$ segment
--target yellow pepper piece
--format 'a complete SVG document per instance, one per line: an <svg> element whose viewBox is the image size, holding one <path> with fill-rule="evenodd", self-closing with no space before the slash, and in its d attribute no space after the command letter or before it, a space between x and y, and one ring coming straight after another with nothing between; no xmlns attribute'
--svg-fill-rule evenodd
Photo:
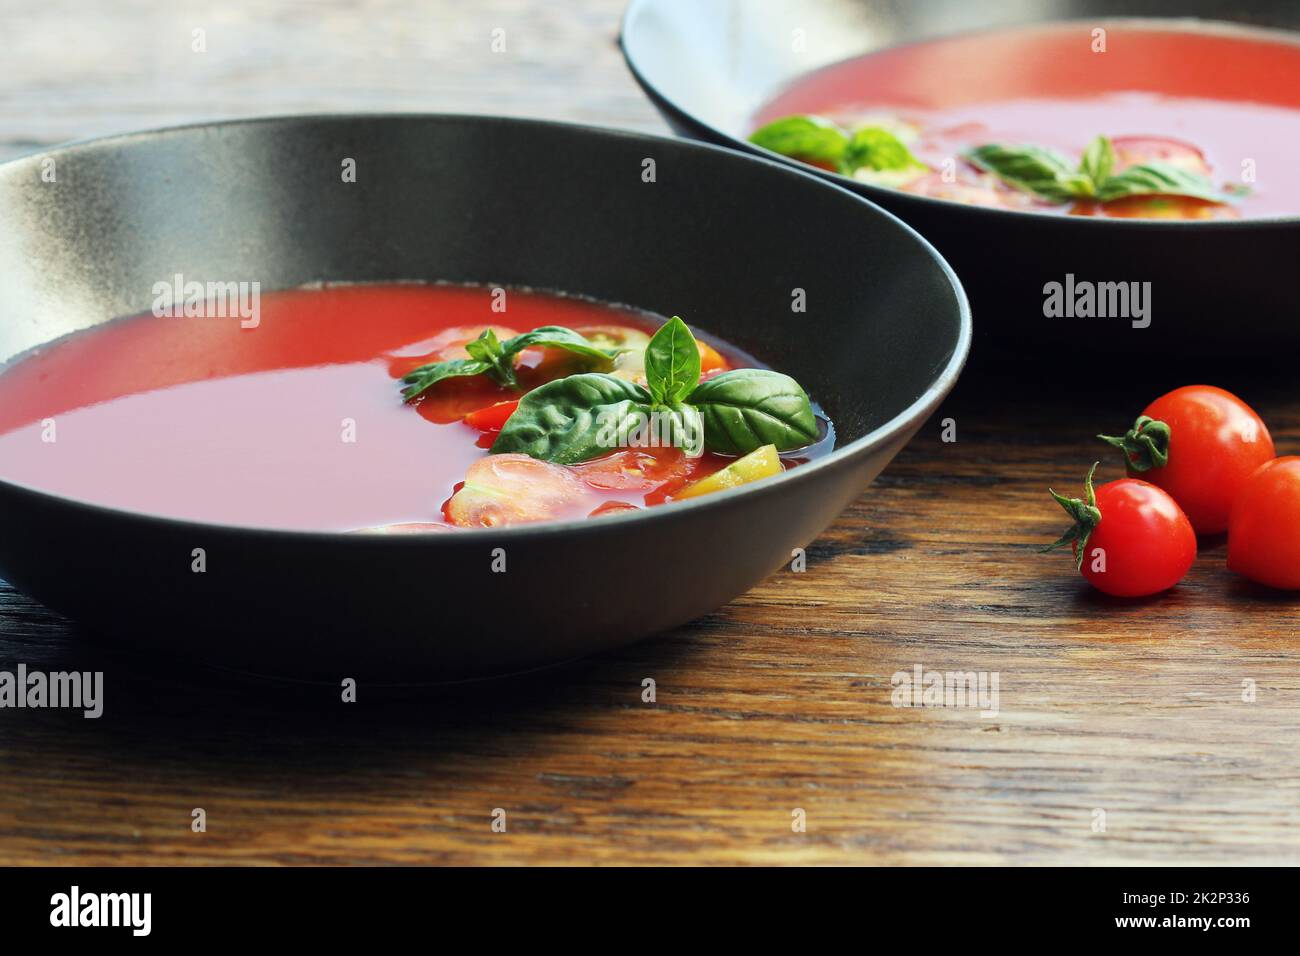
<svg viewBox="0 0 1300 956"><path fill-rule="evenodd" d="M675 499L686 499L735 487L779 474L784 470L774 444L769 444L761 447L733 462L725 468L686 487L675 495Z"/></svg>

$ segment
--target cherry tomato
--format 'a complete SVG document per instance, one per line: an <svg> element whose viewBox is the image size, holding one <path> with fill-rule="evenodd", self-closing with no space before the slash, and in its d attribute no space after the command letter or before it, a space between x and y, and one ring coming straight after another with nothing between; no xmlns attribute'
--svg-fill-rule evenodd
<svg viewBox="0 0 1300 956"><path fill-rule="evenodd" d="M466 424L485 432L498 432L503 428L506 421L518 406L519 400L499 402L467 413L463 418Z"/></svg>
<svg viewBox="0 0 1300 956"><path fill-rule="evenodd" d="M636 448L619 451L595 460L570 467L590 486L604 490L624 490L649 491L687 473L687 458L680 448L659 447L655 448Z"/></svg>
<svg viewBox="0 0 1300 956"><path fill-rule="evenodd" d="M1044 205L1029 194L1003 185L995 177L974 171L962 171L959 178L952 179L941 172L935 172L924 175L901 186L902 191L924 196L979 206L1016 209L1029 209Z"/></svg>
<svg viewBox="0 0 1300 956"><path fill-rule="evenodd" d="M719 372L727 370L729 366L725 358L714 348L698 338L696 342L701 361L701 368L702 376L711 372Z"/></svg>
<svg viewBox="0 0 1300 956"><path fill-rule="evenodd" d="M1288 456L1269 461L1256 470L1242 486L1232 509L1228 535L1228 568L1259 583L1282 589L1300 589L1300 457Z"/></svg>
<svg viewBox="0 0 1300 956"><path fill-rule="evenodd" d="M489 527L577 516L572 511L591 494L570 468L564 466L534 459L522 454L500 454L487 456L474 462L467 471L465 481L444 506L444 514L451 523L464 527Z"/></svg>
<svg viewBox="0 0 1300 956"><path fill-rule="evenodd" d="M1215 534L1227 529L1233 501L1252 472L1275 455L1272 439L1262 420L1243 400L1220 388L1194 384L1177 389L1153 401L1127 434L1118 438L1100 436L1125 452L1129 473L1165 489L1179 504L1199 534Z"/></svg>
<svg viewBox="0 0 1300 956"><path fill-rule="evenodd" d="M1204 176L1211 175L1211 169L1202 152L1194 146L1175 139L1143 136L1120 136L1112 139L1112 146L1114 150L1114 166L1113 171L1117 173L1136 165L1158 162L1174 166L1184 170Z"/></svg>
<svg viewBox="0 0 1300 956"><path fill-rule="evenodd" d="M1071 214L1129 219L1203 220L1240 218L1239 210L1229 205L1195 198L1169 195L1137 195L1104 203L1081 202L1070 210Z"/></svg>
<svg viewBox="0 0 1300 956"><path fill-rule="evenodd" d="M1086 498L1072 500L1051 492L1076 524L1045 551L1071 544L1077 567L1090 584L1107 594L1123 597L1137 597L1160 593L1181 581L1195 559L1198 544L1191 524L1176 502L1164 490L1139 479L1125 478L1103 484L1094 490L1092 479L1097 466L1092 466L1085 483Z"/></svg>
<svg viewBox="0 0 1300 956"><path fill-rule="evenodd" d="M595 508L589 515L590 519L606 515L622 513L641 510L635 505L630 503L618 501L608 501Z"/></svg>
<svg viewBox="0 0 1300 956"><path fill-rule="evenodd" d="M354 534L394 535L421 534L447 532L452 530L449 525L440 523L420 522L412 522L408 523L399 523L361 528L348 532Z"/></svg>

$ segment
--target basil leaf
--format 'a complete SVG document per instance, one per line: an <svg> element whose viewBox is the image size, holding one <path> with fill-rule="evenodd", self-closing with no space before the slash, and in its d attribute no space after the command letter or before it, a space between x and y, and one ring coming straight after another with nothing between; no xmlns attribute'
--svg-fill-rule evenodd
<svg viewBox="0 0 1300 956"><path fill-rule="evenodd" d="M505 354L513 357L528 347L560 348L592 359L604 367L608 367L619 354L629 350L624 348L603 348L594 344L578 332L559 326L544 326L508 339L502 347Z"/></svg>
<svg viewBox="0 0 1300 956"><path fill-rule="evenodd" d="M1087 178L1096 192L1110 175L1114 165L1115 157L1113 146L1109 138L1103 135L1095 138L1084 151L1078 171Z"/></svg>
<svg viewBox="0 0 1300 956"><path fill-rule="evenodd" d="M623 438L649 417L653 403L649 393L639 385L604 373L582 373L554 380L527 393L510 416L490 449L491 453L522 453L538 459L565 464L581 462L608 452L620 446Z"/></svg>
<svg viewBox="0 0 1300 956"><path fill-rule="evenodd" d="M839 164L840 172L850 175L860 167L878 171L899 171L917 167L926 168L909 150L901 140L888 130L880 127L864 127L855 131L845 148Z"/></svg>
<svg viewBox="0 0 1300 956"><path fill-rule="evenodd" d="M433 385L444 379L454 377L474 376L488 372L491 364L475 359L458 359L428 364L415 369L401 380L405 386L402 390L403 399L408 402L413 400Z"/></svg>
<svg viewBox="0 0 1300 956"><path fill-rule="evenodd" d="M985 144L966 153L967 158L978 167L995 175L1015 187L1055 202L1066 202L1076 198L1086 198L1094 193L1091 181L1072 167L1067 159L1049 149L1035 146L1018 146L999 144Z"/></svg>
<svg viewBox="0 0 1300 956"><path fill-rule="evenodd" d="M774 444L781 451L802 447L816 440L819 434L817 421L805 391L789 376L766 369L739 369L724 373L698 385L687 400L701 412L704 429L705 446L708 450L728 454L745 454L767 444Z"/></svg>
<svg viewBox="0 0 1300 956"><path fill-rule="evenodd" d="M1173 195L1194 198L1221 203L1226 201L1226 197L1214 188L1211 182L1203 176L1162 161L1153 161L1130 167L1115 175L1110 176L1102 183L1098 192L1098 199L1104 203L1129 196L1146 195Z"/></svg>
<svg viewBox="0 0 1300 956"><path fill-rule="evenodd" d="M805 115L796 115L775 120L752 133L748 139L751 143L785 156L837 166L849 141L847 134L838 126L820 117Z"/></svg>
<svg viewBox="0 0 1300 956"><path fill-rule="evenodd" d="M689 327L675 315L655 333L646 347L644 361L648 389L653 400L658 404L676 405L685 399L698 384L701 372L701 360L696 341Z"/></svg>
<svg viewBox="0 0 1300 956"><path fill-rule="evenodd" d="M660 431L656 437L660 439L659 444L682 448L688 458L701 457L706 446L705 429L702 414L698 408L688 404L678 404L671 407L662 407L654 409L655 414L667 417L668 427L664 427L661 418Z"/></svg>
<svg viewBox="0 0 1300 956"><path fill-rule="evenodd" d="M504 350L493 330L488 328L478 338L466 344L465 348L472 358L484 363L488 366L487 372L497 383L509 387L518 387L513 364L513 353L509 353Z"/></svg>

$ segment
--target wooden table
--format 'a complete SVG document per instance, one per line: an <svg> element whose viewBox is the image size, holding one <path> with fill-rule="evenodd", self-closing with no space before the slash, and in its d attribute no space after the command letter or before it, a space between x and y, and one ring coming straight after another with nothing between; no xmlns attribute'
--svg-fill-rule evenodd
<svg viewBox="0 0 1300 956"><path fill-rule="evenodd" d="M1093 390L983 358L943 410L864 496L809 551L806 573L781 572L734 603L685 628L617 654L500 687L340 706L330 695L201 679L79 641L68 624L12 591L0 591L0 668L104 669L108 686L105 716L96 722L61 712L0 710L0 863L1228 863L1295 862L1300 854L1300 613L1295 602L1250 588L1224 570L1224 542L1212 539L1185 584L1158 600L1119 603L1088 591L1063 556L1034 553L1064 526L1045 486L1074 489L1101 448L1090 435L1125 422L1178 375ZM352 108L489 110L663 129L624 71L615 48L618 2L437 4L259 3L257 13L128 2L107 9L4 1L5 70L0 71L0 155L80 136L235 113ZM927 671L975 671L999 677L999 709L893 707L891 677L919 665ZM1248 396L1271 426L1280 452L1300 453L1300 399L1292 382L1232 371L1219 382ZM206 25L207 54L190 53L191 30ZM507 54L486 52L495 27L506 29ZM942 442L940 418L956 419L957 442ZM192 810L206 810L207 832L191 832ZM645 677L656 681L656 702L641 699ZM506 832L492 832L496 809L505 810Z"/></svg>

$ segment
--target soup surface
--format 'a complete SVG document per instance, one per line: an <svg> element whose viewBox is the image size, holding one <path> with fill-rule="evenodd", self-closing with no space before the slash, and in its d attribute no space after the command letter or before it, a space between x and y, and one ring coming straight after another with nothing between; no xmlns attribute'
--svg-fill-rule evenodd
<svg viewBox="0 0 1300 956"><path fill-rule="evenodd" d="M602 344L632 344L601 372L644 382L642 347L665 320L646 313L555 294L449 285L336 285L263 294L256 327L243 327L239 318L136 316L68 336L19 358L0 372L0 477L88 502L168 516L230 524L306 530L433 531L540 520L581 518L671 501L702 478L734 464L740 455L697 454L644 441L574 464L558 464L518 454L488 454L515 403L539 384L591 369L583 355L546 347L522 349L514 359L518 385L508 388L483 375L446 378L404 402L401 379L419 367L470 359L465 345L492 329L500 341L540 327L562 326ZM758 363L733 347L698 343L704 379ZM781 458L777 470L829 451L833 436Z"/></svg>
<svg viewBox="0 0 1300 956"><path fill-rule="evenodd" d="M753 120L755 130L787 116L818 116L848 133L867 126L888 130L908 147L917 165L845 168L822 157L799 157L857 178L914 193L968 203L1041 212L1151 218L1236 218L1300 214L1300 178L1292 173L1300 159L1300 38L1280 31L1245 31L1209 24L1161 24L1159 20L1064 23L966 35L902 46L839 63L801 78L762 107ZM1113 175L1152 162L1189 172L1217 193L1219 202L1182 194L1188 187L1155 182L1169 194L1145 192L1132 182L1113 199L1099 203L1085 182L1075 196L1046 196L1005 181L985 164L972 161L973 151L989 144L1030 145L1052 151L1073 168L1099 136L1113 143Z"/></svg>

